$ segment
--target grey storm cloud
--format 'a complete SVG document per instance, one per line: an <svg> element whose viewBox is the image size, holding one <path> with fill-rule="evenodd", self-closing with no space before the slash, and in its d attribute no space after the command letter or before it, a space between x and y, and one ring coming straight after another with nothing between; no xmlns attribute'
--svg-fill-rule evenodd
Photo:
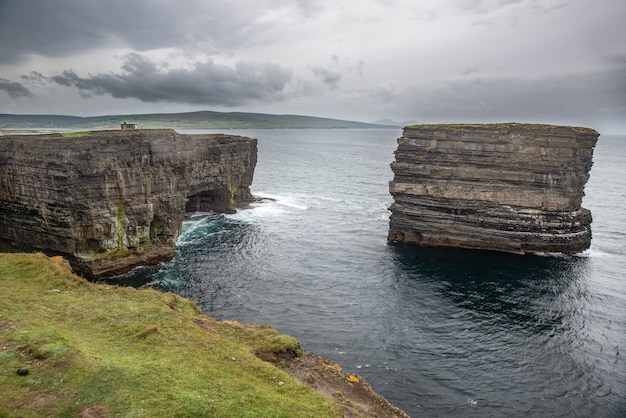
<svg viewBox="0 0 626 418"><path fill-rule="evenodd" d="M0 77L0 90L5 90L11 98L16 99L22 97L26 97L30 98L34 97L30 90L19 83L10 81Z"/></svg>
<svg viewBox="0 0 626 418"><path fill-rule="evenodd" d="M254 39L254 31L248 24L254 17L255 9L251 7L239 7L234 13L233 5L228 2L209 2L198 0L167 1L163 0L138 0L134 1L118 0L94 1L59 0L0 0L0 64L16 62L31 54L53 57L62 57L88 50L114 45L124 45L138 51L167 47L201 46L208 51L235 47Z"/></svg>
<svg viewBox="0 0 626 418"><path fill-rule="evenodd" d="M109 95L115 98L135 98L145 102L162 102L210 105L235 106L259 100L274 101L281 99L287 84L292 78L292 72L275 64L267 63L241 62L232 67L215 63L211 60L204 62L197 62L193 68L189 69L176 68L170 69L139 54L135 53L128 55L120 73L116 74L99 74L82 77L72 70L66 70L60 75L49 78L58 85L75 88L88 95Z"/></svg>
<svg viewBox="0 0 626 418"><path fill-rule="evenodd" d="M440 118L444 113L449 119L460 120L493 120L496 116L500 121L520 120L542 122L559 120L564 121L578 121L592 124L594 119L603 114L610 113L615 117L626 118L626 66L608 70L585 74L563 75L533 79L511 78L485 78L477 77L459 80L449 83L446 91L437 91L425 92L421 98L426 105L414 104L420 108L422 117Z"/></svg>
<svg viewBox="0 0 626 418"><path fill-rule="evenodd" d="M342 79L342 74L336 71L330 70L326 68L319 66L315 66L310 69L316 77L320 80L327 86L332 89L338 88L340 80Z"/></svg>

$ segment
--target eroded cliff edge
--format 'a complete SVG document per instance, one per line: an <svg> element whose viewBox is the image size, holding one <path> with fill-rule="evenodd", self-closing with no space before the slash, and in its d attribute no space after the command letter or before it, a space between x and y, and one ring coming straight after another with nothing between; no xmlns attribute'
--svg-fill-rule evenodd
<svg viewBox="0 0 626 418"><path fill-rule="evenodd" d="M13 247L38 249L66 256L79 274L91 278L123 273L138 265L156 263L171 258L186 212L215 210L232 212L236 204L252 200L250 191L257 155L257 139L226 135L181 135L172 130L134 130L130 131L95 131L79 137L66 137L60 134L0 137L0 239Z"/></svg>
<svg viewBox="0 0 626 418"><path fill-rule="evenodd" d="M565 253L576 253L589 248L591 237L591 213L580 206L592 164L593 151L599 135L596 131L588 128L509 123L495 124L418 125L406 127L399 139L394 161L391 165L394 177L389 186L393 199L388 241L428 246L446 246L494 250L518 253L556 252Z"/></svg>

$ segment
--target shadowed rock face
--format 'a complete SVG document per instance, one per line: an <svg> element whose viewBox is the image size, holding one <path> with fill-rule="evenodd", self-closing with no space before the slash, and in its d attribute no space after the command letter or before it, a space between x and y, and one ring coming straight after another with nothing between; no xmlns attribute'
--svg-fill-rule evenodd
<svg viewBox="0 0 626 418"><path fill-rule="evenodd" d="M225 135L181 135L171 130L137 130L133 131L97 131L81 137L67 138L57 134L30 136L0 137L0 238L14 247L38 249L65 255L79 273L90 278L122 273L138 265L155 263L171 258L176 240L180 233L185 211L233 211L236 204L252 200L250 191L257 155L257 139Z"/></svg>
<svg viewBox="0 0 626 418"><path fill-rule="evenodd" d="M591 238L591 213L581 207L584 187L588 179L592 161L593 150L599 135L592 129L541 125L515 124L494 124L490 125L418 125L405 128L395 153L396 159L391 165L394 177L389 186L394 202L392 206L388 241L428 246L447 246L495 250L518 253L557 252L574 253L588 249Z"/></svg>

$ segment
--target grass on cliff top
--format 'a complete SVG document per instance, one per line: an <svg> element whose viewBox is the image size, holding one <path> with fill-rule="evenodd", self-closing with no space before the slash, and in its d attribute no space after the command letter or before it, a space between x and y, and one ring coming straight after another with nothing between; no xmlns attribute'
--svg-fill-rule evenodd
<svg viewBox="0 0 626 418"><path fill-rule="evenodd" d="M512 127L518 127L527 130L543 130L555 128L565 127L561 126L546 124L538 124L522 123L508 122L506 123L492 123L482 124L468 123L438 124L419 124L407 126L410 129L417 129L454 131L470 129L509 129ZM590 128L582 127L568 126L564 128L569 128L577 132L582 133L597 134L596 131Z"/></svg>
<svg viewBox="0 0 626 418"><path fill-rule="evenodd" d="M66 138L73 138L89 136L91 133L91 131L83 131L79 132L75 132L61 133L61 137L62 136Z"/></svg>
<svg viewBox="0 0 626 418"><path fill-rule="evenodd" d="M233 322L218 322L200 314L194 302L172 294L90 283L72 274L67 263L59 257L48 258L41 254L0 254L0 417L81 416L106 417L191 417L206 416L229 417L312 417L341 416L341 410L329 399L309 389L271 364L260 360L254 353L271 354L301 350L298 341L266 326L246 326ZM17 375L17 369L28 369L28 375Z"/></svg>

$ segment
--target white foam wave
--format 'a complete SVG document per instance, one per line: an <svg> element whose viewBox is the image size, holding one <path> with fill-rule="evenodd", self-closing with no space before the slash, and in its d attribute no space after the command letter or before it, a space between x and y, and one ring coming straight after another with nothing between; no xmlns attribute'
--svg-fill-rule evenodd
<svg viewBox="0 0 626 418"><path fill-rule="evenodd" d="M275 195L268 194L256 195L260 200L250 205L248 209L239 210L236 214L230 215L235 219L247 221L253 221L257 219L279 216L290 213L295 213L305 211L311 208L299 198Z"/></svg>
<svg viewBox="0 0 626 418"><path fill-rule="evenodd" d="M204 218L212 214L211 212L192 212L190 213L186 213L186 221L199 218Z"/></svg>
<svg viewBox="0 0 626 418"><path fill-rule="evenodd" d="M295 208L298 209L305 210L309 209L309 206L302 202L307 199L304 198L293 196L276 195L272 194L266 194L264 193L257 196L263 201L260 203L269 202L273 202L277 204Z"/></svg>
<svg viewBox="0 0 626 418"><path fill-rule="evenodd" d="M562 253L556 252L538 252L533 254L540 257L562 258L566 258L572 256L569 254ZM573 255L576 256L576 255L577 254Z"/></svg>
<svg viewBox="0 0 626 418"><path fill-rule="evenodd" d="M177 246L183 246L194 243L199 237L199 232L207 226L207 223L211 222L214 218L210 217L215 213L205 212L198 212L191 214L187 214L187 219L184 221L182 230L177 240Z"/></svg>
<svg viewBox="0 0 626 418"><path fill-rule="evenodd" d="M590 248L580 253L576 254L576 256L583 258L604 258L613 257L615 254L605 251L597 247L592 245Z"/></svg>
<svg viewBox="0 0 626 418"><path fill-rule="evenodd" d="M573 254L569 254L553 252L543 252L535 253L536 256L544 257L559 258L577 257L580 258L604 258L613 257L618 254L603 250L597 247L592 245L590 248L581 252Z"/></svg>
<svg viewBox="0 0 626 418"><path fill-rule="evenodd" d="M275 202L279 205L285 206L289 208L293 208L298 210L302 210L302 211L310 209L309 205L298 203L298 202L291 199L286 198L284 199L280 199Z"/></svg>

